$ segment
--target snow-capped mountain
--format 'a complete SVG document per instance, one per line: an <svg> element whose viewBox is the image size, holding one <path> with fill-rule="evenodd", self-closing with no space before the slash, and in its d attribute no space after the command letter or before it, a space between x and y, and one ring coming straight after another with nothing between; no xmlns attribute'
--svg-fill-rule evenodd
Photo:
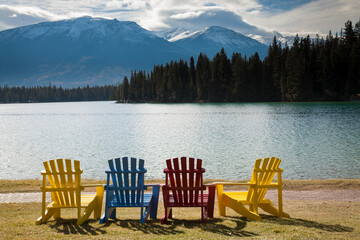
<svg viewBox="0 0 360 240"><path fill-rule="evenodd" d="M108 20L99 18L83 17L75 19L53 22L46 22L0 32L0 84L19 85L46 85L50 83L65 86L82 86L87 84L94 85L113 84L123 79L124 75L129 75L131 70L149 70L156 64L161 64L173 60L188 59L193 53L156 36L133 22L123 22L115 20Z"/></svg>
<svg viewBox="0 0 360 240"><path fill-rule="evenodd" d="M175 36L170 40L174 43L184 48L196 49L201 52L205 52L210 58L220 51L223 47L229 56L234 52L239 52L245 55L249 56L257 52L259 53L260 57L265 58L268 48L268 47L260 42L232 30L217 26L212 26L200 31L195 32L186 36L182 35Z"/></svg>
<svg viewBox="0 0 360 240"><path fill-rule="evenodd" d="M150 32L142 28L134 22L126 21L109 20L100 18L82 17L81 18L64 20L55 22L45 22L30 26L21 27L7 31L0 35L0 40L8 38L8 39L21 37L25 39L31 39L49 37L56 35L60 35L70 39L77 40L82 36L87 35L87 37L105 38L110 35L116 34L125 36L122 38L125 39L135 41L144 39L144 35L150 38L155 38L155 36Z"/></svg>
<svg viewBox="0 0 360 240"><path fill-rule="evenodd" d="M160 31L154 31L153 33L157 36L165 39L169 41L175 37L179 37L178 36L191 34L191 32L183 28L174 28L172 29L168 29Z"/></svg>
<svg viewBox="0 0 360 240"><path fill-rule="evenodd" d="M129 76L131 70L143 70L150 71L154 65L181 59L188 60L192 56L196 59L201 51L211 58L224 47L229 57L235 51L248 56L257 51L262 58L266 55L267 47L255 40L228 29L217 27L210 27L201 31L191 32L184 29L178 29L169 33L165 32L156 34L142 28L134 22L102 19L102 18L81 17L74 19L52 22L47 22L6 30L0 32L0 85L46 85L50 83L67 87L90 85L96 85L113 84L121 81L125 75Z"/></svg>
<svg viewBox="0 0 360 240"><path fill-rule="evenodd" d="M280 33L276 31L272 31L270 32L263 30L258 29L254 30L254 33L247 33L247 34L240 32L242 31L231 29L236 32L246 36L255 40L267 46L268 46L273 43L273 39L275 35L277 39L277 41L280 41L282 45L288 44L288 46L291 46L293 42L294 38L293 36L284 36ZM165 30L160 31L156 31L152 33L171 42L175 41L192 36L192 35L201 31L204 31L204 29L195 31L196 30L189 30L182 28L174 28Z"/></svg>
<svg viewBox="0 0 360 240"><path fill-rule="evenodd" d="M260 42L268 46L273 43L274 36L276 36L277 41L281 43L282 46L285 46L286 43L289 47L290 46L293 44L294 37L290 36L283 36L281 33L274 31L273 32L261 35L257 34L247 34L245 35Z"/></svg>

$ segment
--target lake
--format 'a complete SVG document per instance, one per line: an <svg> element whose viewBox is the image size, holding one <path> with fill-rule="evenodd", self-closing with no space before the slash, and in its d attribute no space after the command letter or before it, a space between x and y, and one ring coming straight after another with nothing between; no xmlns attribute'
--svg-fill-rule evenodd
<svg viewBox="0 0 360 240"><path fill-rule="evenodd" d="M203 165L206 170L205 178L213 178L234 180L250 178L255 159L265 157L276 156L282 160L281 166L284 170L283 179L315 179L360 178L360 103L240 103L202 104L117 104L110 102L84 102L21 104L0 104L0 179L26 179L41 178L40 172L43 168L42 161L58 158L80 159L85 178L106 179L105 171L108 159L124 156L131 156L145 159L145 167L149 170L145 178L164 178L165 160L172 157L189 156L203 159Z"/></svg>

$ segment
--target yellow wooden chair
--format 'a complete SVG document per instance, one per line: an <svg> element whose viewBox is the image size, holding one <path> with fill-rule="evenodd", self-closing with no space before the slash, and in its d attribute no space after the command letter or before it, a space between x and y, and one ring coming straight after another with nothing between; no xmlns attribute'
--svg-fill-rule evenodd
<svg viewBox="0 0 360 240"><path fill-rule="evenodd" d="M229 207L238 213L252 220L263 220L258 213L258 207L269 213L279 217L284 217L288 218L290 217L287 213L283 212L282 195L282 183L281 174L283 170L279 167L281 160L277 158L273 157L271 158L257 159L255 163L251 180L249 183L216 183L217 190L219 213L220 216L226 216L226 212L225 207ZM266 193L269 188L276 188L278 192L278 208L273 206L270 200L264 198ZM249 185L248 191L238 192L223 192L223 185ZM275 174L277 174L277 179L274 183L273 181ZM249 205L248 209L243 205Z"/></svg>
<svg viewBox="0 0 360 240"><path fill-rule="evenodd" d="M46 223L52 216L56 219L61 217L61 208L76 208L78 217L77 225L80 225L86 221L92 212L94 212L94 218L100 218L102 205L104 186L89 185L85 186L81 184L81 175L83 171L80 168L80 162L74 159L74 170L72 167L72 161L66 158L65 162L66 170L64 167L64 163L63 159L57 159L44 162L45 172L44 169L41 173L43 177L43 186L41 187L42 195L42 215L37 219L36 224ZM97 194L82 194L81 191L86 187L96 187ZM51 199L53 201L46 206L46 192L51 192ZM82 208L86 208L83 213Z"/></svg>

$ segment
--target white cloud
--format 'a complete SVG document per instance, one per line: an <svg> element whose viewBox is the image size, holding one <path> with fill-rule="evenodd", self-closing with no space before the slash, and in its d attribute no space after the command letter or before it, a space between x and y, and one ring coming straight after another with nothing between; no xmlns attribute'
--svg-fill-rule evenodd
<svg viewBox="0 0 360 240"><path fill-rule="evenodd" d="M34 7L16 7L4 5L0 5L0 31L6 29L32 24L44 21L61 19L65 16L59 16L47 11Z"/></svg>
<svg viewBox="0 0 360 240"><path fill-rule="evenodd" d="M291 10L273 10L262 6L258 0L181 0L80 0L74 1L52 0L12 0L10 4L8 0L0 0L0 30L7 28L25 25L43 21L77 17L87 15L96 17L115 18L122 20L135 21L140 25L150 30L158 30L180 25L186 20L187 27L200 28L207 22L203 19L211 20L211 24L216 24L216 14L221 16L220 24L226 23L226 13L230 21L236 21L226 25L231 26L245 22L264 29L290 33L301 33L318 32L326 34L329 30L338 31L348 19L358 22L360 15L360 0L315 0ZM210 19L211 15L215 18Z"/></svg>
<svg viewBox="0 0 360 240"><path fill-rule="evenodd" d="M105 3L105 7L111 9L115 8L116 9L120 9L125 10L123 9L132 10L138 10L146 8L149 6L148 1L144 0L112 0Z"/></svg>
<svg viewBox="0 0 360 240"><path fill-rule="evenodd" d="M42 18L52 19L56 20L55 19L63 18L65 16L60 16L49 11L48 11L35 7L22 6L16 7L5 5L0 5L0 9L3 11L15 12L9 17L17 17L17 15L25 15Z"/></svg>
<svg viewBox="0 0 360 240"><path fill-rule="evenodd" d="M183 19L194 18L199 17L202 13L203 15L204 11L194 11L196 12L191 12L181 13L170 16L170 18L175 19Z"/></svg>
<svg viewBox="0 0 360 240"><path fill-rule="evenodd" d="M244 15L244 19L249 23L267 28L267 29L276 30L283 33L305 35L311 33L327 34L330 30L333 32L339 31L347 20L351 20L354 22L358 22L360 15L360 1L356 0L317 0L304 5L289 11L278 13L274 15L270 12L262 12L256 15L246 14Z"/></svg>

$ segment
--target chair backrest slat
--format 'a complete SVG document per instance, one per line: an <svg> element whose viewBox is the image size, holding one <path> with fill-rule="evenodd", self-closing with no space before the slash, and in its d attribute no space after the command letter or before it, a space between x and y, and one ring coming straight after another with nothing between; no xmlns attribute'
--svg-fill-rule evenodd
<svg viewBox="0 0 360 240"><path fill-rule="evenodd" d="M179 169L180 171L178 158L174 158L173 161L174 168L175 172L174 171L175 176L175 180L176 184L177 187L181 187L182 183L181 185L181 176L179 171ZM178 197L177 201L180 203L183 203L183 197L182 190L178 190Z"/></svg>
<svg viewBox="0 0 360 240"><path fill-rule="evenodd" d="M74 187L73 176L73 171L71 161L70 159L66 159L65 161L67 176L68 184L69 188L73 188ZM73 190L69 190L70 200L70 204L71 206L75 206L75 191Z"/></svg>
<svg viewBox="0 0 360 240"><path fill-rule="evenodd" d="M136 174L137 176L136 169L136 160L135 158L131 158L131 204L132 204L136 203L135 199L136 199L135 193L136 185Z"/></svg>
<svg viewBox="0 0 360 240"><path fill-rule="evenodd" d="M60 178L60 184L61 188L66 189L68 188L68 183L65 175L65 171L64 166L63 159L58 159L56 160L57 164ZM69 192L67 190L63 190L62 192L64 197L65 203L65 205L70 205L69 196Z"/></svg>
<svg viewBox="0 0 360 240"><path fill-rule="evenodd" d="M49 162L45 161L47 162L43 162L44 167L47 175L44 175L44 178L48 178L50 185L52 188L56 188L55 181L53 177L52 172L50 169L50 165ZM60 200L57 192L53 191L52 193L51 191L52 200L58 204L60 204Z"/></svg>
<svg viewBox="0 0 360 240"><path fill-rule="evenodd" d="M51 170L53 174L54 184L55 182L55 188L56 188L60 189L61 187L58 172L56 165L55 160L49 160L50 164ZM62 191L58 191L58 198L60 202L58 203L62 206L66 205L65 204L63 193Z"/></svg>
<svg viewBox="0 0 360 240"><path fill-rule="evenodd" d="M110 172L112 182L114 187L116 188L119 187L118 183L118 179L115 173L116 172L114 163L112 159L110 160L108 160L109 166L111 173ZM119 192L117 191L115 191L115 197L117 202L120 203L120 199ZM117 159L115 159L116 168L118 168L117 161L120 161ZM109 182L107 183L110 184ZM108 180L109 181L109 177Z"/></svg>
<svg viewBox="0 0 360 240"><path fill-rule="evenodd" d="M252 175L250 182L251 183L256 184L257 182L257 175L258 177L256 170L259 169L260 169L260 167L262 159L257 159L256 158L255 163ZM248 201L252 201L254 194L254 188L251 186L250 185L248 192L247 199ZM264 161L267 161L265 157Z"/></svg>
<svg viewBox="0 0 360 240"><path fill-rule="evenodd" d="M183 172L182 173L182 185L184 188L183 192L184 202L186 205L188 202L188 190L186 189L187 185L187 168L186 164L187 162L187 158L185 157L181 157L181 168Z"/></svg>
<svg viewBox="0 0 360 240"><path fill-rule="evenodd" d="M75 191L76 199L76 205L78 205L80 204L81 194L81 188L80 190L81 182L81 176L82 170L80 168L80 161L78 161L74 160L75 179L76 193Z"/></svg>
<svg viewBox="0 0 360 240"><path fill-rule="evenodd" d="M270 161L270 164L268 164L267 170L269 170L265 179L264 180L263 184L266 185L270 185L272 182L276 173L274 170L278 170L278 168L280 164L281 160L277 158L273 157L272 157ZM268 189L269 188L263 188L260 190L262 190L259 194L259 198L260 200L264 198L266 193Z"/></svg>
<svg viewBox="0 0 360 240"><path fill-rule="evenodd" d="M202 171L201 173L202 165L202 161L201 159L197 159L196 167L196 171L195 175L196 175L195 183L195 187L196 187L200 188L202 185ZM195 203L198 203L199 190L195 190Z"/></svg>
<svg viewBox="0 0 360 240"><path fill-rule="evenodd" d="M166 180L167 186L172 192L175 204L184 204L189 205L198 203L199 196L199 192L204 190L202 179L203 174L206 170L202 168L202 160L197 158L196 163L196 170L194 167L195 163L195 159L191 158L181 157L181 170L179 167L179 158L170 159L166 160L167 167L164 171L166 174ZM187 165L187 160L189 162Z"/></svg>
<svg viewBox="0 0 360 240"><path fill-rule="evenodd" d="M124 157L122 159L118 158L109 160L109 171L106 171L108 175L108 180L110 175L115 193L116 199L118 205L131 205L136 206L140 204L142 200L141 198L143 193L144 183L144 175L146 171L144 167L144 160L140 159ZM108 181L107 185L112 185ZM116 170L114 166L114 161L115 161ZM128 168L130 164L130 169Z"/></svg>
<svg viewBox="0 0 360 240"><path fill-rule="evenodd" d="M139 171L137 182L137 186L138 190L137 191L137 195L136 202L139 203L141 202L141 198L140 198L143 193L144 185L144 174L146 170L145 171L144 165L144 161L143 159L139 159Z"/></svg>
<svg viewBox="0 0 360 240"><path fill-rule="evenodd" d="M173 170L172 166L171 159L168 159L166 160L167 168L169 171L169 172L165 174L168 176L170 182L170 186L174 187L176 186L175 183ZM178 203L178 197L177 192L176 190L172 190L173 192L174 202L177 203Z"/></svg>
<svg viewBox="0 0 360 240"><path fill-rule="evenodd" d="M189 177L189 187L194 187L194 171L195 173L194 164L194 158L189 158L189 172L190 170ZM189 191L189 202L192 203L194 202L194 191Z"/></svg>
<svg viewBox="0 0 360 240"><path fill-rule="evenodd" d="M257 200L260 201L264 198L266 193L268 189L268 187L261 187L263 186L267 186L271 184L273 180L276 173L278 173L279 167L281 160L277 158L273 157L272 158L256 159L254 169L250 183L257 184ZM248 201L253 202L255 196L254 192L254 188L250 186L249 189L247 199Z"/></svg>
<svg viewBox="0 0 360 240"><path fill-rule="evenodd" d="M81 175L82 171L80 168L80 162L75 160L74 163L74 171L72 168L72 161L69 159L57 159L55 160L50 160L43 163L45 170L44 179L44 184L46 184L46 177L53 191L51 191L52 200L56 205L68 207L77 205L76 198L80 199L80 195Z"/></svg>
<svg viewBox="0 0 360 240"><path fill-rule="evenodd" d="M125 201L124 192L122 188L123 186L123 175L121 173L122 170L121 165L121 160L120 158L116 158L115 161L116 168L117 174L116 172L117 178L117 186L121 188L120 189L119 191L116 191L117 198L118 198L120 202L124 202ZM120 198L119 196L120 193Z"/></svg>
<svg viewBox="0 0 360 240"><path fill-rule="evenodd" d="M124 175L123 173L124 179L124 187L126 188L125 193L125 199L126 203L129 203L130 201L130 195L129 190L128 190L130 185L129 184L129 175L128 170L129 172L128 165L128 159L127 157L123 157L123 165Z"/></svg>

